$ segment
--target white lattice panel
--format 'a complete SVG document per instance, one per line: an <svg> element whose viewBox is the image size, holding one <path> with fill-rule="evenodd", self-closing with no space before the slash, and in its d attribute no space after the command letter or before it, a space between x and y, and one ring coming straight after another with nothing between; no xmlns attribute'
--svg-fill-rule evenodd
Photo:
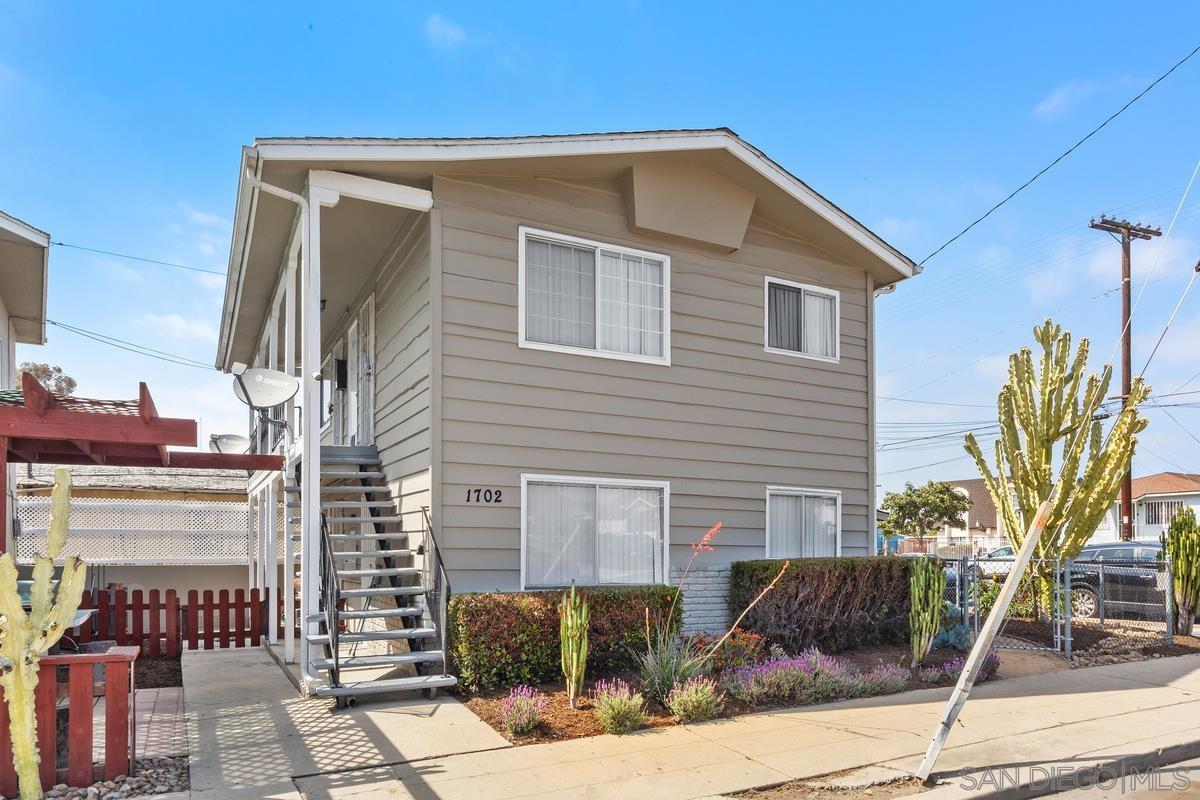
<svg viewBox="0 0 1200 800"><path fill-rule="evenodd" d="M115 565L223 565L248 563L249 517L247 504L218 502L74 499L72 505L68 543L65 555L77 555L92 564ZM18 501L18 515L21 522L21 533L17 540L18 563L30 563L35 553L44 552L51 502L48 498L25 498Z"/></svg>

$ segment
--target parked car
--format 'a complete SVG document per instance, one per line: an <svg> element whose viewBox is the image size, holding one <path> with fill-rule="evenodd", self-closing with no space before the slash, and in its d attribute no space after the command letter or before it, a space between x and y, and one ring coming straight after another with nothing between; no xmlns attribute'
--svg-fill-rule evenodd
<svg viewBox="0 0 1200 800"><path fill-rule="evenodd" d="M1002 579L1010 573L1015 559L1015 550L1010 546L1005 546L990 551L980 559L979 569L982 575L986 577Z"/></svg>
<svg viewBox="0 0 1200 800"><path fill-rule="evenodd" d="M1162 619L1165 615L1165 568L1162 558L1161 543L1149 541L1132 541L1090 545L1083 548L1071 566L1072 610L1075 617L1096 617L1100 615L1102 601L1104 614L1112 616L1135 616L1151 619Z"/></svg>

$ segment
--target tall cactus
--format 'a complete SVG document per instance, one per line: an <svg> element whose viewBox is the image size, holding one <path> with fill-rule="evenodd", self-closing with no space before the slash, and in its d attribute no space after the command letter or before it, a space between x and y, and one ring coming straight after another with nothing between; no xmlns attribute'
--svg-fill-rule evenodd
<svg viewBox="0 0 1200 800"><path fill-rule="evenodd" d="M940 629L946 584L946 575L941 560L933 558L918 558L913 565L910 578L910 642L912 654L912 666L919 666L929 654L934 639Z"/></svg>
<svg viewBox="0 0 1200 800"><path fill-rule="evenodd" d="M1177 620L1176 632L1181 635L1191 636L1196 613L1200 610L1200 526L1192 509L1184 506L1172 517L1167 532L1163 538L1166 551L1170 561Z"/></svg>
<svg viewBox="0 0 1200 800"><path fill-rule="evenodd" d="M1034 553L1040 559L1074 558L1087 542L1114 501L1137 441L1136 435L1148 425L1137 409L1150 392L1140 377L1132 383L1130 395L1105 439L1100 424L1096 418L1107 393L1113 368L1106 364L1100 375L1085 375L1089 341L1082 338L1072 360L1070 334L1048 319L1033 331L1041 352L1037 369L1030 348L1023 348L1009 357L1009 379L998 395L999 437L995 443L995 471L989 466L973 434L966 435L965 450L975 459L1004 525L1005 533L1015 550L1020 548L1027 529L1042 502L1053 499L1050 517ZM1051 567L1035 569L1044 606L1049 604Z"/></svg>
<svg viewBox="0 0 1200 800"><path fill-rule="evenodd" d="M559 606L560 625L561 666L571 709L576 708L577 697L582 693L588 654L588 638L589 616L588 605L585 597L577 594L573 583L568 592L563 593Z"/></svg>
<svg viewBox="0 0 1200 800"><path fill-rule="evenodd" d="M65 546L70 510L70 476L66 469L58 468L55 475L46 555L36 555L32 574L33 580L28 613L24 609L18 590L18 572L11 552L0 556L0 666L3 670L0 681L8 707L14 764L18 776L21 800L36 800L43 797L38 768L40 760L36 744L37 722L35 712L35 698L40 660L65 632L80 604L85 583L86 565L75 557L68 558L62 569L56 595L54 591L54 560Z"/></svg>

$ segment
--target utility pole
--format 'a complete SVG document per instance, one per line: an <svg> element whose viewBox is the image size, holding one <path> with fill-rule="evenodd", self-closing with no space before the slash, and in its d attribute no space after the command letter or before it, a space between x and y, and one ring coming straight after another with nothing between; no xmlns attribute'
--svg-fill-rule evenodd
<svg viewBox="0 0 1200 800"><path fill-rule="evenodd" d="M1106 232L1119 239L1122 249L1122 282L1121 286L1122 308L1122 401L1127 402L1131 389L1132 374L1131 355L1131 242L1134 238L1147 240L1161 235L1161 229L1121 220L1109 218L1102 214L1098 223L1094 218L1089 224L1090 228ZM1120 538L1125 541L1133 540L1132 459L1127 465L1120 493Z"/></svg>

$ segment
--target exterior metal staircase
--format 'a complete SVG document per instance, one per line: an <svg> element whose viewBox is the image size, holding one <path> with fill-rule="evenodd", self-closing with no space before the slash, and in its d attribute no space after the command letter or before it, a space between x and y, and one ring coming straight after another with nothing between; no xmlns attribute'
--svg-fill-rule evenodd
<svg viewBox="0 0 1200 800"><path fill-rule="evenodd" d="M446 670L446 618L450 589L428 509L422 509L422 530L406 531L386 482L375 447L323 447L321 453L320 607L305 620L318 625L318 633L305 633L306 644L320 646L324 656L312 660L311 665L327 679L312 690L318 696L335 697L339 707L346 707L361 695L423 690L432 698L440 687L453 686L458 680ZM300 510L300 497L298 485L286 486L288 509ZM297 537L300 519L289 511L289 520Z"/></svg>

